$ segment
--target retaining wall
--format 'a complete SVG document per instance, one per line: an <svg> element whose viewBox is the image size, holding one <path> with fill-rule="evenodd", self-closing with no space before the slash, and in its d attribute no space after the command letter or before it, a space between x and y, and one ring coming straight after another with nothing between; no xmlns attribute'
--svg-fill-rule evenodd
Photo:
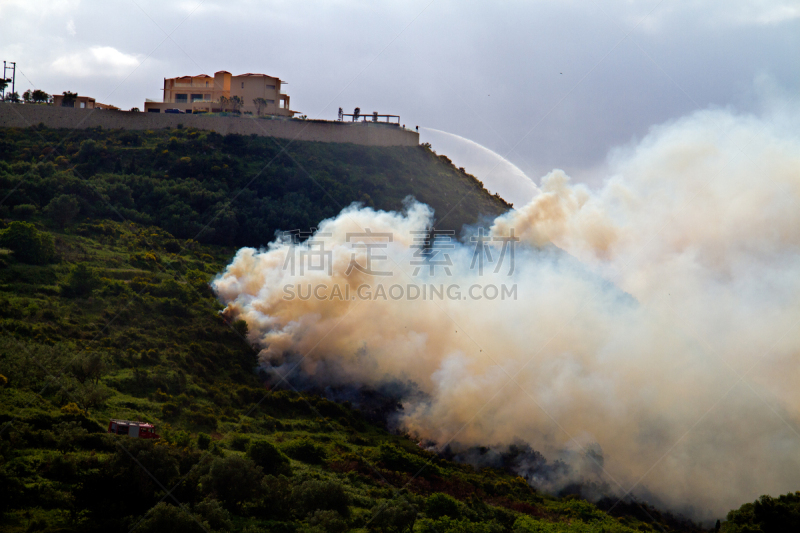
<svg viewBox="0 0 800 533"><path fill-rule="evenodd" d="M372 146L416 146L419 142L419 133L384 123L357 122L309 121L276 118L266 119L248 115L236 116L210 116L187 114L173 114L66 108L43 105L0 103L0 127L30 127L41 123L50 128L89 128L101 126L106 129L151 130L176 127L180 125L225 134L235 134L267 136L285 139L339 143L349 143Z"/></svg>

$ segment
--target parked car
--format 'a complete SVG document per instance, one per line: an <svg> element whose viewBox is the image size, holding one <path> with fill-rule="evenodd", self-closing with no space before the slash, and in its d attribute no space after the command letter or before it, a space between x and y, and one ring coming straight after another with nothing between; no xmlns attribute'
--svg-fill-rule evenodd
<svg viewBox="0 0 800 533"><path fill-rule="evenodd" d="M166 113L177 114L181 114L184 112L180 110L175 108L171 108L173 109L166 109L164 112Z"/></svg>
<svg viewBox="0 0 800 533"><path fill-rule="evenodd" d="M137 421L132 421L116 419L111 419L107 431L109 433L120 435L126 435L133 438L154 439L160 439L160 436L154 432L154 426L148 423Z"/></svg>

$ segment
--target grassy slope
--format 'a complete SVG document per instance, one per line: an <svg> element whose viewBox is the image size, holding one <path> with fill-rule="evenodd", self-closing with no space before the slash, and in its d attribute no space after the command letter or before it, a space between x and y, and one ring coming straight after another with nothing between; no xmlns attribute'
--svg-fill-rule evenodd
<svg viewBox="0 0 800 533"><path fill-rule="evenodd" d="M413 441L366 422L358 412L317 397L304 397L288 391L266 391L254 375L255 355L242 339L242 324L225 324L217 313L219 308L206 282L228 262L232 249L176 238L159 227L89 218L57 230L38 213L32 222L55 237L58 262L42 266L20 264L7 255L0 257L0 370L8 381L0 390L0 507L3 531L51 530L76 531L128 529L146 516L138 531L159 531L149 510L174 486L168 503L177 504L173 497L203 519L198 503L207 498L224 500L231 526L207 523L209 529L291 531L392 530L392 521L370 520L375 510L405 500L420 510L414 531L641 531L682 529L648 508L663 524L647 524L631 513L613 518L584 501L568 498L560 500L533 491L524 481L505 472L454 464L421 450ZM266 440L292 455L290 482L269 476L242 500L225 501L224 490L211 483L224 461L243 455L249 441ZM376 178L388 206L410 191L432 202L448 202L437 195L475 185L428 151L411 149L399 156L406 168L429 166L393 182ZM345 519L332 512L309 515L302 491L312 491L315 481L330 481L350 498ZM156 444L102 434L110 417L152 421L165 438ZM76 281L69 276L78 264L92 268L98 280L87 294L68 296ZM474 205L457 216L474 221ZM18 170L25 170L18 148L14 151ZM190 520L184 529L170 524L172 530L194 530L196 523ZM212 445L203 450L202 434L211 435ZM246 485L241 475L225 486ZM306 153L307 166L320 166ZM19 177L6 172L6 185ZM486 194L478 200L496 206ZM445 499L435 493L451 495L458 503Z"/></svg>

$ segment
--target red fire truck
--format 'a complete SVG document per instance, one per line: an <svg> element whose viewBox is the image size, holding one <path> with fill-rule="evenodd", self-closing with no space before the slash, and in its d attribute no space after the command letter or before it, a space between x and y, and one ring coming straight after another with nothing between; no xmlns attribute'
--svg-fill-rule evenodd
<svg viewBox="0 0 800 533"><path fill-rule="evenodd" d="M154 432L154 426L148 423L137 421L132 421L115 419L111 419L107 431L109 433L120 435L126 435L133 438L154 439L160 439L160 436Z"/></svg>

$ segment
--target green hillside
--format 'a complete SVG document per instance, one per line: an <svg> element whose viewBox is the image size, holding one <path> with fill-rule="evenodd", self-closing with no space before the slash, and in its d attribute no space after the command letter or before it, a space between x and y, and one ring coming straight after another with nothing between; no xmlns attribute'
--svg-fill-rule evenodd
<svg viewBox="0 0 800 533"><path fill-rule="evenodd" d="M382 149L309 143L293 145L285 156L265 138L226 137L182 130L141 133L96 131L75 132L53 153L65 132L37 130L0 130L0 196L3 200L0 227L0 521L3 531L160 531L399 532L567 532L700 531L696 526L644 505L625 503L614 507L613 516L574 496L559 498L540 493L509 472L454 463L426 451L406 436L391 434L353 407L291 390L266 390L255 374L256 354L244 340L246 324L224 322L207 282L228 263L235 246L267 243L276 229L308 228L356 199L381 208L397 208L408 193L445 211L467 192L468 197L441 226L455 229L481 215L503 212L505 205L487 194L476 181L426 149ZM152 422L163 438L155 442L104 433L111 417ZM759 518L740 513L735 518L756 532Z"/></svg>
<svg viewBox="0 0 800 533"><path fill-rule="evenodd" d="M475 178L455 168L445 156L437 156L424 146L387 148L312 142L290 142L266 137L233 135L222 136L213 132L179 129L141 132L117 130L57 130L38 128L0 130L0 189L11 193L3 202L1 216L12 214L17 205L28 205L42 211L55 196L65 195L80 202L80 216L157 225L180 239L194 239L202 243L255 247L272 241L276 230L307 230L356 201L383 210L401 210L404 198L410 194L435 209L440 229L460 230L464 223L475 223L481 215L494 217L511 207L497 196L491 196Z"/></svg>

